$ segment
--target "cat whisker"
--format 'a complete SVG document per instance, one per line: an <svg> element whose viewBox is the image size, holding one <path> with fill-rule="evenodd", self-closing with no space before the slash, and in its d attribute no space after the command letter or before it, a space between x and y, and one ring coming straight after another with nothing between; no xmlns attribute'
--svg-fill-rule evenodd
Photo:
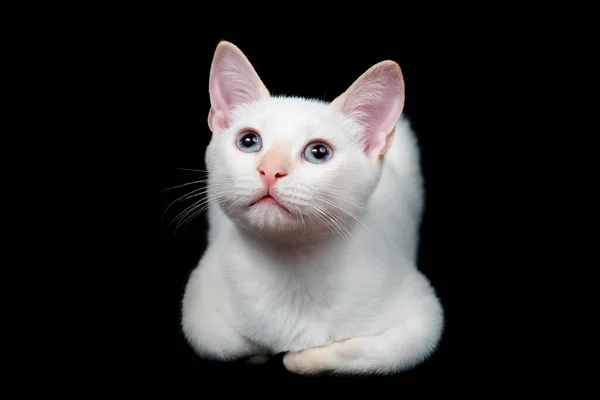
<svg viewBox="0 0 600 400"><path fill-rule="evenodd" d="M185 171L198 172L205 173L209 173L209 171L196 169L182 168L176 167L176 169Z"/></svg>
<svg viewBox="0 0 600 400"><path fill-rule="evenodd" d="M210 201L203 202L203 205L198 209L191 214L184 220L180 221L180 222L176 228L175 233L180 226L186 227L184 226L186 226L193 220L198 216L200 215L209 208L211 204ZM220 196L216 198L217 201L222 198L224 198L227 196ZM231 211L231 205L230 204L227 208L227 212Z"/></svg>
<svg viewBox="0 0 600 400"><path fill-rule="evenodd" d="M305 195L302 199L304 201L309 205L313 205L312 201L316 199L341 211L345 214L351 217L356 220L360 223L364 225L364 222L358 217L352 213L347 209L336 203L330 200L339 200L348 202L348 203L360 208L364 209L366 208L350 201L331 195L326 195L332 199L323 198L324 193L316 194L312 193L308 195L302 191L295 191L298 193Z"/></svg>
<svg viewBox="0 0 600 400"><path fill-rule="evenodd" d="M323 218L320 214L309 208L304 209L310 214L315 216L317 218L336 236L340 235L339 234L339 232L338 232L332 228L325 218Z"/></svg>
<svg viewBox="0 0 600 400"><path fill-rule="evenodd" d="M346 227L340 223L336 216L326 210L322 207L316 204L311 204L312 208L318 213L322 216L330 221L333 227L340 235L344 239L348 239L350 234Z"/></svg>
<svg viewBox="0 0 600 400"><path fill-rule="evenodd" d="M315 198L321 201L338 209L347 215L353 218L364 226L368 228L368 226L360 219L346 209L333 202L330 201L324 198L319 195L314 195Z"/></svg>
<svg viewBox="0 0 600 400"><path fill-rule="evenodd" d="M232 179L227 180L219 179L212 177L214 178L209 178L198 180L193 181L170 187L162 190L162 192L175 189L194 184L213 182L216 183L231 183L231 184L236 182L236 180Z"/></svg>
<svg viewBox="0 0 600 400"><path fill-rule="evenodd" d="M224 190L217 193L210 193L207 197L197 201L177 216L174 220L180 219L175 231L176 232L179 227L186 226L199 215L201 214L209 208L212 200L218 201L225 198L236 197L234 193L230 190ZM241 207L241 204L237 203L232 203L227 206L229 211L233 205L237 208ZM222 188L224 186L230 189L230 185L221 185ZM244 189L239 187L236 189Z"/></svg>
<svg viewBox="0 0 600 400"><path fill-rule="evenodd" d="M339 200L352 205L363 210L367 210L366 207L346 199L349 193L345 190L339 190L332 188L328 187L326 190L336 192L339 194L338 195L334 195L327 193L322 192L316 195L311 191L302 190L302 189L293 188L287 189L297 194L300 194L304 197L303 200L309 202L311 201L309 200L318 196L325 196L334 200Z"/></svg>
<svg viewBox="0 0 600 400"><path fill-rule="evenodd" d="M162 190L162 192L175 189L178 188L191 185L194 184L204 183L208 181L208 179L202 179L204 180L200 180L189 182L182 184L170 187Z"/></svg>
<svg viewBox="0 0 600 400"><path fill-rule="evenodd" d="M192 212L208 202L213 199L217 199L224 196L227 192L218 192L220 193L216 193L208 195L208 196L197 201L181 213L179 214L184 214L179 218L184 218L191 212Z"/></svg>
<svg viewBox="0 0 600 400"><path fill-rule="evenodd" d="M321 193L318 195L322 196L326 196L333 199L343 201L359 208L364 209L362 210L367 210L367 207L366 207L345 199L342 197L332 195L328 193ZM340 193L343 193L341 190Z"/></svg>
<svg viewBox="0 0 600 400"><path fill-rule="evenodd" d="M331 216L331 217L345 233L348 239L351 235L351 227L349 223L341 218L330 210L327 209L323 207L324 212Z"/></svg>
<svg viewBox="0 0 600 400"><path fill-rule="evenodd" d="M180 218L180 220L174 230L174 231L175 236L177 232L180 227L185 226L195 219L198 216L206 209L210 206L210 203L204 203L204 205L200 209L196 211L191 213L186 219Z"/></svg>
<svg viewBox="0 0 600 400"><path fill-rule="evenodd" d="M230 202L226 207L226 212L228 213L232 211L235 211L241 207L240 204L236 203L234 203Z"/></svg>
<svg viewBox="0 0 600 400"><path fill-rule="evenodd" d="M181 220L187 216L187 215L211 200L211 199L220 197L230 192L228 191L224 191L212 194L203 199L201 199L191 205L178 214L169 224L167 228L172 224L178 220L182 221ZM179 223L178 226L179 228Z"/></svg>
<svg viewBox="0 0 600 400"><path fill-rule="evenodd" d="M177 199L173 201L168 205L163 213L162 218L163 221L167 212L170 208L172 206L179 201L181 201L192 197L196 195L195 193L197 192L201 192L203 188L198 188L189 193L187 193L181 196ZM200 195L203 194L202 192L198 194Z"/></svg>
<svg viewBox="0 0 600 400"><path fill-rule="evenodd" d="M344 233L344 237L347 241L348 240L352 234L351 233L348 223L343 220L336 215L332 213L328 210L326 210L326 213L331 216L331 217L336 223Z"/></svg>
<svg viewBox="0 0 600 400"><path fill-rule="evenodd" d="M346 229L336 220L335 216L332 215L326 212L326 210L322 209L320 211L325 218L328 218L331 223L333 227L339 234L338 236L344 240L348 240L349 236Z"/></svg>
<svg viewBox="0 0 600 400"><path fill-rule="evenodd" d="M201 214L210 207L210 202L206 202L200 209L196 211L187 218L187 222L182 220L176 229L181 225L186 226L193 220L198 216Z"/></svg>
<svg viewBox="0 0 600 400"><path fill-rule="evenodd" d="M302 226L302 233L305 233L306 229L306 225L304 217L302 212L298 206L296 205L293 206L294 209L300 217L301 218Z"/></svg>
<svg viewBox="0 0 600 400"><path fill-rule="evenodd" d="M169 204L165 210L163 214L162 219L163 221L167 212L170 208L172 206L176 203L180 201L186 200L194 197L202 195L208 192L210 189L206 187L195 189L194 190L188 193L183 195ZM219 188L229 186L225 184L218 184L216 185L211 185L211 187L215 188Z"/></svg>

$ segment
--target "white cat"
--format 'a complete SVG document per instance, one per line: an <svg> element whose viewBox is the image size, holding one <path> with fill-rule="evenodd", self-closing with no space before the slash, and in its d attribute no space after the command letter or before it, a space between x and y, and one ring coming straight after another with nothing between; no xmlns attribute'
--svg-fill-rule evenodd
<svg viewBox="0 0 600 400"><path fill-rule="evenodd" d="M202 358L230 361L247 357L256 363L283 351L285 368L295 373L321 372L371 374L396 373L424 361L437 348L445 321L442 307L427 278L415 267L423 200L423 192L417 144L408 124L401 116L404 103L404 83L399 65L387 60L373 66L331 104L309 99L271 96L245 55L233 44L223 41L216 47L209 79L211 107L207 121L213 136L205 154L208 173L209 228L208 249L189 278L182 305L182 328L188 341Z"/></svg>

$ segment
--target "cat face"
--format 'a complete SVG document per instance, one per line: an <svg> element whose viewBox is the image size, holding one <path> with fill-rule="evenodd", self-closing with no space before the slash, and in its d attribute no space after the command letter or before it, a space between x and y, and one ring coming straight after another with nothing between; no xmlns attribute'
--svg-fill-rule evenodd
<svg viewBox="0 0 600 400"><path fill-rule="evenodd" d="M238 48L227 42L221 42L215 51L210 80L211 107L208 122L213 135L206 153L207 166L209 173L209 195L236 224L263 234L286 236L305 236L330 234L342 237L349 235L354 224L358 221L379 179L381 168L381 157L391 146L395 124L400 115L403 103L403 84L399 67L394 62L384 62L373 67L342 95L330 104L321 101L287 97L272 97L246 58Z"/></svg>
<svg viewBox="0 0 600 400"><path fill-rule="evenodd" d="M207 165L210 172L210 188L212 193L222 193L217 198L222 209L235 220L249 225L259 230L276 231L280 233L329 229L340 235L345 235L354 221L352 216L359 216L375 186L379 176L379 167L365 156L360 145L358 127L337 115L325 104L293 98L268 98L237 111L229 128L214 135L207 151Z"/></svg>

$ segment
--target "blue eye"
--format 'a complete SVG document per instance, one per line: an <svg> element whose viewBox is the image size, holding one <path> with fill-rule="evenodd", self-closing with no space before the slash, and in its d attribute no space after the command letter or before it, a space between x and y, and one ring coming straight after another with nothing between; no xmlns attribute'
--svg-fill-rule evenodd
<svg viewBox="0 0 600 400"><path fill-rule="evenodd" d="M323 163L329 160L333 155L333 150L326 144L322 142L314 142L307 145L304 151L304 157L308 162L315 163Z"/></svg>
<svg viewBox="0 0 600 400"><path fill-rule="evenodd" d="M250 131L244 131L237 137L236 142L237 146L241 151L250 153L253 152L258 152L262 147L262 142L261 138L257 133Z"/></svg>

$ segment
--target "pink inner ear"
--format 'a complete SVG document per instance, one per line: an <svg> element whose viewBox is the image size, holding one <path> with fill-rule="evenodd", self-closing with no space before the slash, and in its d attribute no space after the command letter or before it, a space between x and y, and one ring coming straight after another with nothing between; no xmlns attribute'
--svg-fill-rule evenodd
<svg viewBox="0 0 600 400"><path fill-rule="evenodd" d="M374 148L376 152L377 153L372 156L374 157L385 154L391 147L394 138L395 132L395 125L391 132L386 135L385 136L383 145L379 144L375 147Z"/></svg>
<svg viewBox="0 0 600 400"><path fill-rule="evenodd" d="M365 152L376 157L388 150L391 145L391 138L387 136L393 133L395 125L401 114L404 103L404 84L400 67L394 61L384 61L372 67L354 82L347 91L332 102L332 106L362 125L365 129Z"/></svg>
<svg viewBox="0 0 600 400"><path fill-rule="evenodd" d="M215 111L213 107L211 107L209 111L208 121L209 129L213 132L218 132L227 129L228 125L224 119L222 114L219 114L215 113Z"/></svg>
<svg viewBox="0 0 600 400"><path fill-rule="evenodd" d="M221 42L216 49L211 68L209 83L209 89L211 104L211 110L209 114L209 126L212 132L221 131L229 127L231 111L239 106L257 101L270 95L260 78L249 61L239 48L228 42Z"/></svg>

